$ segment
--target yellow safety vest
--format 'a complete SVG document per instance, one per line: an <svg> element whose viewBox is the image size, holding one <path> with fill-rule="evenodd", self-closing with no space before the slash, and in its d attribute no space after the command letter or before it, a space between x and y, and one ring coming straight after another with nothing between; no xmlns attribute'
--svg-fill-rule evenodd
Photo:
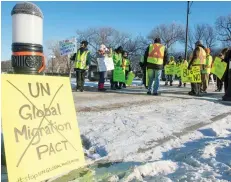
<svg viewBox="0 0 231 182"><path fill-rule="evenodd" d="M200 50L198 58L197 57L194 61L193 59L193 65L205 65L206 63L206 53L204 49L200 47L199 48Z"/></svg>
<svg viewBox="0 0 231 182"><path fill-rule="evenodd" d="M75 68L82 69L86 69L87 67L86 63L87 59L87 53L88 55L89 51L84 51L80 56L80 50L78 50L76 56L76 61L75 59L76 64L75 62Z"/></svg>
<svg viewBox="0 0 231 182"><path fill-rule="evenodd" d="M116 67L120 67L122 64L122 54L121 53L119 54L115 52L114 51L113 58L114 66Z"/></svg>
<svg viewBox="0 0 231 182"><path fill-rule="evenodd" d="M122 66L124 70L129 71L130 61L131 60L125 59L123 58L122 62Z"/></svg>
<svg viewBox="0 0 231 182"><path fill-rule="evenodd" d="M156 43L154 44L150 44L149 49L149 51L148 55L147 62L152 64L163 65L163 60L164 56L165 46L161 45L163 44Z"/></svg>
<svg viewBox="0 0 231 182"><path fill-rule="evenodd" d="M205 73L210 74L211 73L211 69L212 61L213 59L211 55L207 55L206 60L206 67L203 71L202 73Z"/></svg>

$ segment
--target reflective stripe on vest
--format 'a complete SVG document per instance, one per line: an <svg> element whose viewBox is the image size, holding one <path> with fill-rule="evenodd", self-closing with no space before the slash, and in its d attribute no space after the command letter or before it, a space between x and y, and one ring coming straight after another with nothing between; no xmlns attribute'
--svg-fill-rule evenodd
<svg viewBox="0 0 231 182"><path fill-rule="evenodd" d="M149 47L149 52L147 60L148 64L149 63L160 65L163 65L163 60L164 56L165 46L161 45L162 44L158 44L154 43L156 44L151 44Z"/></svg>
<svg viewBox="0 0 231 182"><path fill-rule="evenodd" d="M126 69L124 70L129 71L130 61L127 59L123 59L122 64L123 69Z"/></svg>
<svg viewBox="0 0 231 182"><path fill-rule="evenodd" d="M84 51L80 56L80 52L78 49L77 53L76 58L75 68L82 69L86 69L87 65L86 67L87 55L89 51Z"/></svg>
<svg viewBox="0 0 231 182"><path fill-rule="evenodd" d="M200 52L199 53L199 57L198 58L194 60L193 65L205 65L206 63L206 53L204 49L200 47L199 46Z"/></svg>

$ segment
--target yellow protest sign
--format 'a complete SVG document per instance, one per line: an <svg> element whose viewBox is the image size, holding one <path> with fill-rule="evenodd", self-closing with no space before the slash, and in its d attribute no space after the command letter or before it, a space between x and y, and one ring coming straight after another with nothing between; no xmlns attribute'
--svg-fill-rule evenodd
<svg viewBox="0 0 231 182"><path fill-rule="evenodd" d="M131 85L134 78L135 78L135 74L134 73L130 71L127 76L126 84L129 85Z"/></svg>
<svg viewBox="0 0 231 182"><path fill-rule="evenodd" d="M79 168L85 164L84 157L76 115L69 78L43 76L27 75L15 75L2 75L2 123L5 149L9 182L14 182L41 181L73 169Z"/></svg>
<svg viewBox="0 0 231 182"><path fill-rule="evenodd" d="M193 67L189 70L188 71L187 67L183 67L181 73L181 79L183 83L188 83L186 82L195 83L201 83L201 75L200 66L191 66Z"/></svg>
<svg viewBox="0 0 231 182"><path fill-rule="evenodd" d="M191 71L190 69L191 83L201 83L201 73L200 66L192 66Z"/></svg>
<svg viewBox="0 0 231 182"><path fill-rule="evenodd" d="M222 58L216 57L214 61L213 68L212 66L211 73L212 73L216 75L219 79L222 79L223 76L227 67L227 63L226 62L222 62L221 59Z"/></svg>
<svg viewBox="0 0 231 182"><path fill-rule="evenodd" d="M181 71L182 67L181 65L177 65L176 67L175 65L175 73L177 76L178 77L182 76L181 75Z"/></svg>
<svg viewBox="0 0 231 182"><path fill-rule="evenodd" d="M175 65L166 65L165 68L165 75L174 75L175 73Z"/></svg>
<svg viewBox="0 0 231 182"><path fill-rule="evenodd" d="M191 82L190 71L186 68L188 67L183 67L181 71L181 81L184 83L188 83L189 82L190 83Z"/></svg>

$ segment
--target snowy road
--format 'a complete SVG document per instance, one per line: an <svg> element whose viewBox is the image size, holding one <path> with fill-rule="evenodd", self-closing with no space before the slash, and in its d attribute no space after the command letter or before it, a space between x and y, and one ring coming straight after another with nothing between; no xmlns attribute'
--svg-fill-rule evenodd
<svg viewBox="0 0 231 182"><path fill-rule="evenodd" d="M137 85L136 87L124 89L116 92L100 93L94 90L87 92L73 92L77 112L77 116L81 133L90 141L91 145L96 147L101 156L106 155L110 161L137 162L150 162L147 164L143 164L135 168L126 179L136 178L142 181L231 181L231 113L231 106L218 101L222 94L212 92L212 88L210 88L210 93L203 97L197 98L186 95L190 88L165 87L161 86L162 95L157 97L146 95L146 90Z"/></svg>

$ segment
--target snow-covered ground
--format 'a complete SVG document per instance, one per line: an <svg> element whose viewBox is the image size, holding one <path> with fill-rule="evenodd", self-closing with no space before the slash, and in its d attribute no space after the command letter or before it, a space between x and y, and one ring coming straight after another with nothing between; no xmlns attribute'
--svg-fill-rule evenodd
<svg viewBox="0 0 231 182"><path fill-rule="evenodd" d="M231 181L231 106L218 101L222 94L213 93L211 87L208 95L200 98L188 96L189 88L165 87L161 87L163 93L160 97L146 96L146 89L140 87L140 80L132 84L138 87L124 89L120 91L106 93L92 92L73 92L77 111L78 121L81 133L91 146L95 147L99 155L106 157L108 161L122 161L121 165L127 165L127 169L130 173L125 177L121 178L122 181L131 181L135 179L142 181L193 181L209 181L213 182L218 181ZM91 83L86 82L86 86L90 84L94 87L97 87L97 82Z"/></svg>

